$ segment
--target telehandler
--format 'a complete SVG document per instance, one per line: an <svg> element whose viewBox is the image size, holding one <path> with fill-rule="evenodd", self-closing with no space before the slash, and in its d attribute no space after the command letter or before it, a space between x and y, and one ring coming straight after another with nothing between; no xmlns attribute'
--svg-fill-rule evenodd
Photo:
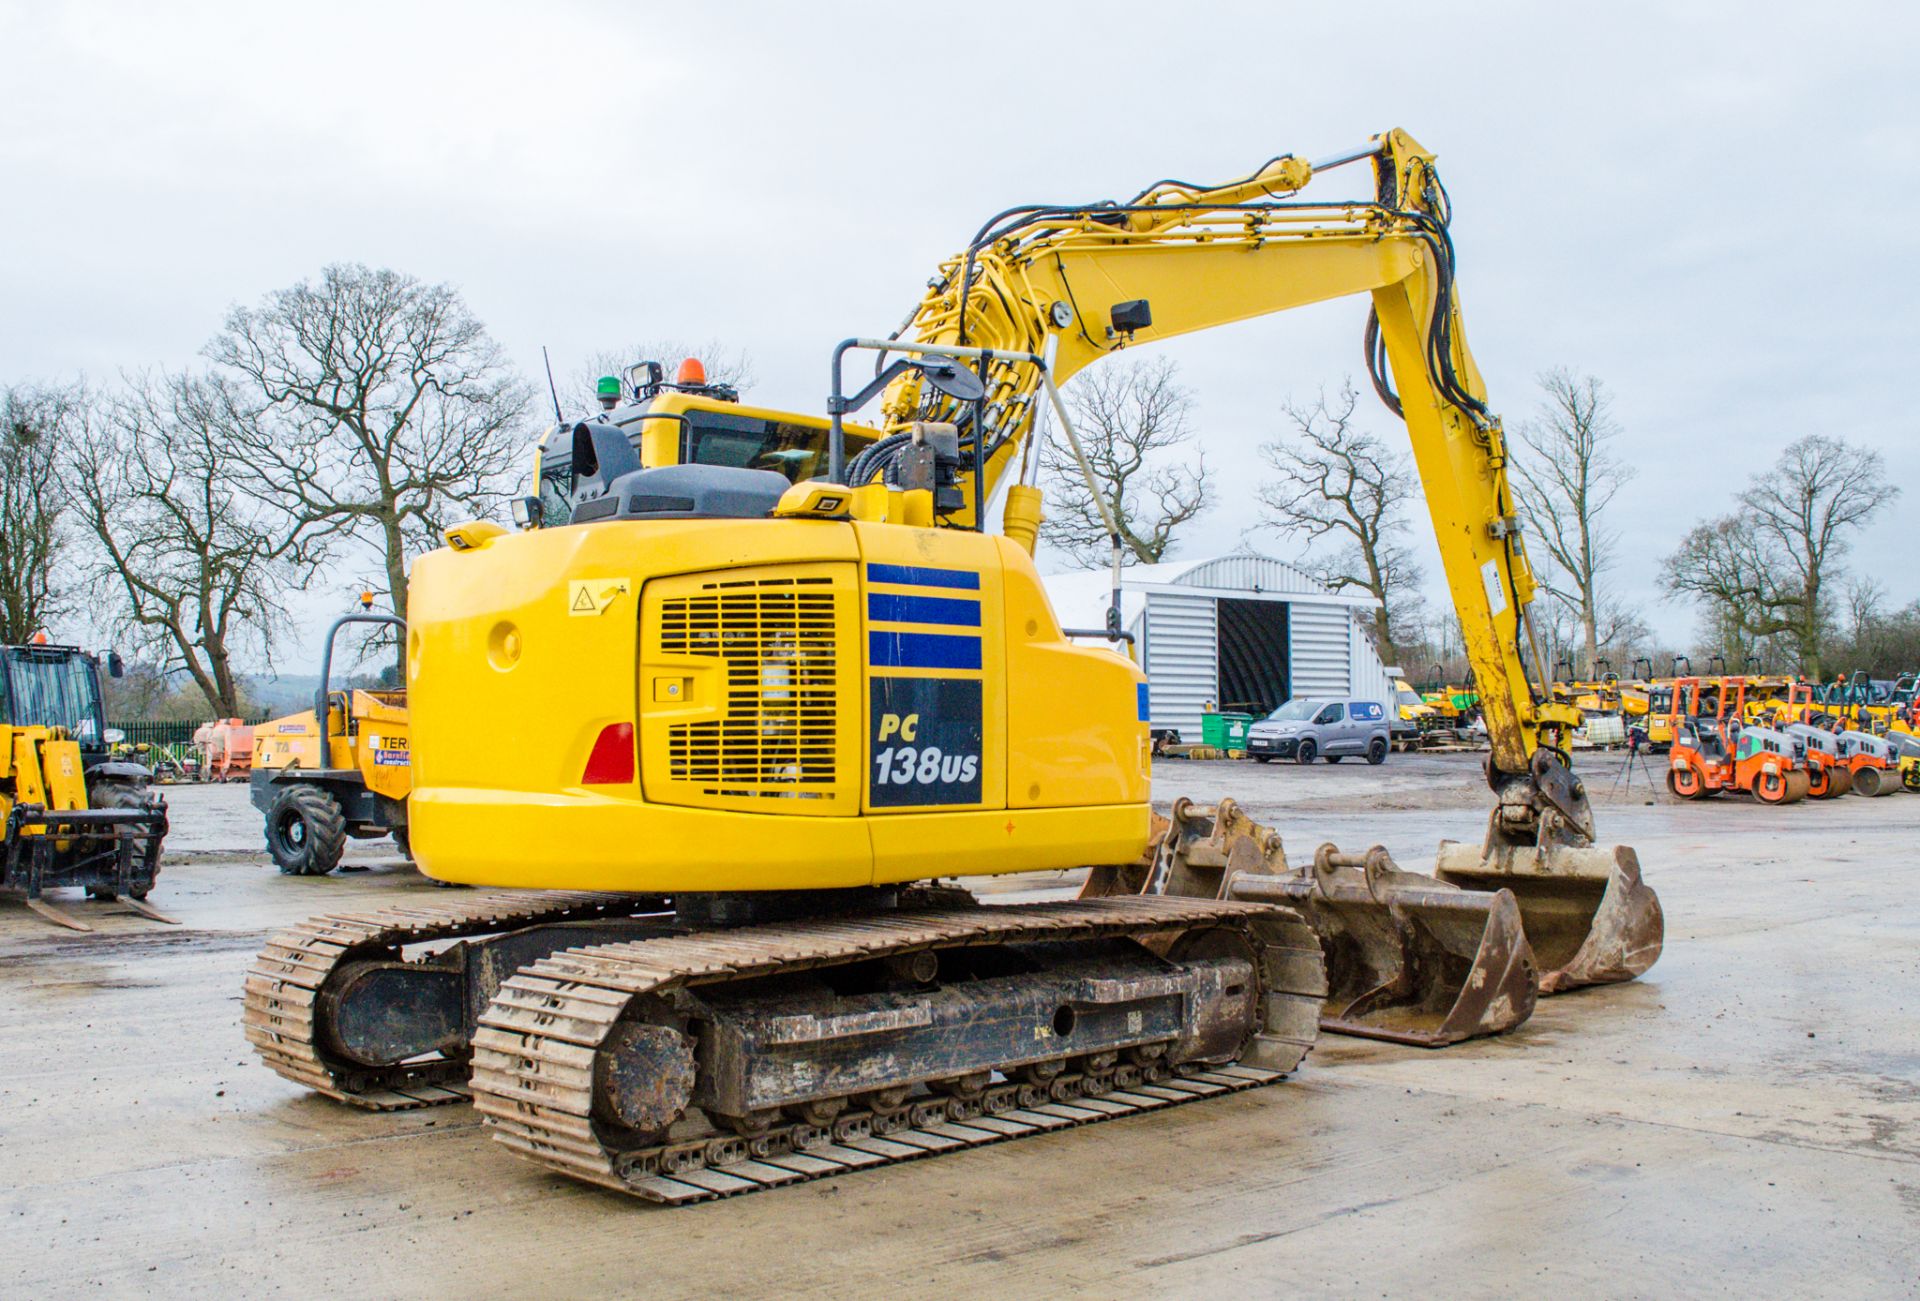
<svg viewBox="0 0 1920 1301"><path fill-rule="evenodd" d="M497 889L440 907L319 918L273 938L246 978L244 1024L258 1052L288 1079L361 1107L407 1108L471 1095L498 1142L545 1169L663 1203L696 1201L1082 1124L1279 1081L1302 1061L1324 1016L1430 1044L1518 1024L1538 993L1637 976L1658 957L1662 918L1629 848L1595 848L1592 811L1566 751L1579 715L1528 681L1534 588L1507 473L1507 445L1461 331L1447 199L1430 154L1398 130L1315 164L1287 155L1224 187L1164 181L1125 201L1010 208L947 261L899 331L834 347L825 419L750 406L647 367L601 416L548 433L517 534L485 521L459 525L413 571L405 661L414 758L408 829L427 876ZM1042 409L1084 471L1087 459L1057 385L1106 353L1352 293L1371 296L1365 355L1378 393L1406 420L1489 729L1494 807L1482 845L1443 844L1434 877L1330 850L1320 878L1287 870L1277 837L1226 804L1179 806L1181 826L1152 817L1146 679L1125 653L1074 643L1052 613L1034 565ZM1102 872L1105 897L988 907L940 879L1090 865L1145 864L1137 881ZM1330 1009L1329 953L1345 953L1347 919L1382 994ZM1296 198L1315 174L1364 161L1373 173L1362 198ZM1308 907L1342 916L1316 933L1296 901L1324 881ZM877 424L852 423L877 398Z"/></svg>
<svg viewBox="0 0 1920 1301"><path fill-rule="evenodd" d="M94 929L86 922L49 902L43 894L49 888L80 888L90 899L114 901L153 921L175 921L145 901L155 883L168 822L164 800L150 789L151 771L143 765L111 755L111 745L122 738L106 729L98 658L76 647L52 644L42 632L31 644L0 647L0 815L4 816L4 840L0 845L0 887L23 894L27 906L49 921L81 932ZM108 654L109 674L119 676L120 656Z"/></svg>

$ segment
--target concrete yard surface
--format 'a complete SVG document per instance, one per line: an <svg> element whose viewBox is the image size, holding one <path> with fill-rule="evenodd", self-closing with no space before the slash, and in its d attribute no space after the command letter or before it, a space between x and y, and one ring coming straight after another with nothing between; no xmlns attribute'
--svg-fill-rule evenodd
<svg viewBox="0 0 1920 1301"><path fill-rule="evenodd" d="M1920 796L1766 807L1730 799L1686 806L1616 782L1618 757L1581 756L1604 841L1633 844L1667 914L1666 954L1642 981L1544 999L1530 1022L1509 1035L1433 1051L1327 1036L1287 1083L1111 1122L692 1207L667 1210L541 1173L497 1148L465 1105L374 1116L317 1099L257 1065L238 1028L242 971L269 931L308 915L444 898L378 841L353 847L370 871L319 879L283 878L267 864L243 788L176 788L171 860L152 898L179 928L64 899L97 933L61 932L0 899L0 1162L6 1171L0 1293L10 1296L762 1296L1000 1295L1901 1296L1920 1292ZM1325 839L1355 849L1382 842L1405 867L1427 871L1439 838L1479 839L1488 803L1476 755L1395 756L1383 767L1168 761L1156 771L1156 798L1235 796L1304 859ZM994 902L1062 893L1071 877L984 882Z"/></svg>

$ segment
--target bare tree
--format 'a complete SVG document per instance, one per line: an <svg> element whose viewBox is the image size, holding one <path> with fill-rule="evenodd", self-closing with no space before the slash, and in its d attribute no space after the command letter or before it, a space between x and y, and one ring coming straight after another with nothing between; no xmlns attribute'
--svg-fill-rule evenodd
<svg viewBox="0 0 1920 1301"><path fill-rule="evenodd" d="M1881 455L1827 435L1809 435L1788 446L1771 470L1756 476L1739 498L1740 512L1695 527L1666 563L1668 591L1703 602L1709 623L1739 635L1744 645L1779 635L1789 642L1803 673L1816 678L1821 672L1822 641L1830 625L1833 601L1828 582L1850 543L1850 534L1867 524L1900 490L1887 481Z"/></svg>
<svg viewBox="0 0 1920 1301"><path fill-rule="evenodd" d="M751 356L745 349L729 346L714 338L695 345L683 340L666 339L633 344L623 348L605 349L592 353L582 362L569 365L558 386L563 413L570 419L580 407L597 411L597 385L602 376L620 377L624 389L626 369L644 360L660 361L667 381L672 381L682 360L692 358L701 361L709 383L745 390L757 380Z"/></svg>
<svg viewBox="0 0 1920 1301"><path fill-rule="evenodd" d="M1774 588L1772 561L1753 532L1736 517L1727 516L1698 525L1686 535L1678 549L1665 560L1663 584L1670 593L1692 595L1702 604L1702 622L1695 649L1702 653L1720 653L1730 660L1757 651L1756 628L1764 625L1770 632L1778 627L1777 622L1759 611L1756 603L1770 598Z"/></svg>
<svg viewBox="0 0 1920 1301"><path fill-rule="evenodd" d="M1888 481L1880 453L1828 436L1812 434L1790 445L1770 472L1757 478L1740 499L1761 535L1788 558L1788 587L1799 591L1798 605L1786 607L1794 615L1785 631L1796 643L1803 663L1818 664L1829 596L1826 585L1831 569L1844 557L1852 532L1864 526L1901 492L1898 486Z"/></svg>
<svg viewBox="0 0 1920 1301"><path fill-rule="evenodd" d="M1845 593L1847 612L1847 635L1856 645L1866 641L1876 623L1880 621L1885 600L1885 588L1877 581L1867 576L1856 576L1847 583Z"/></svg>
<svg viewBox="0 0 1920 1301"><path fill-rule="evenodd" d="M1353 425L1358 396L1349 379L1331 401L1323 391L1311 406L1289 403L1282 408L1295 427L1297 439L1275 439L1260 450L1279 476L1258 490L1269 520L1278 528L1302 537L1310 548L1324 542L1332 551L1317 561L1317 574L1335 590L1358 589L1378 601L1373 624L1375 638L1383 653L1392 655L1400 642L1417 640L1420 570L1413 558L1404 511L1419 489L1406 454Z"/></svg>
<svg viewBox="0 0 1920 1301"><path fill-rule="evenodd" d="M245 651L269 652L283 594L311 574L325 540L303 534L298 518L258 501L240 486L242 451L227 420L235 402L218 381L181 374L134 379L125 393L100 411L74 450L73 477L80 516L100 547L95 570L103 596L118 597L117 621L134 637L136 649L158 664L159 674L184 673L223 717L241 714L245 704L235 659Z"/></svg>
<svg viewBox="0 0 1920 1301"><path fill-rule="evenodd" d="M1517 429L1517 441L1531 454L1514 458L1516 497L1529 531L1540 540L1553 564L1540 568L1543 589L1570 607L1581 625L1585 673L1590 677L1602 643L1599 626L1603 597L1601 577L1613 560L1619 534L1604 524L1602 514L1633 475L1633 469L1613 456L1608 446L1621 432L1609 413L1610 401L1599 379L1556 368L1538 380L1546 398L1540 416Z"/></svg>
<svg viewBox="0 0 1920 1301"><path fill-rule="evenodd" d="M1868 581L1857 581L1848 586L1849 628L1830 650L1833 661L1851 669L1862 670L1877 678L1893 678L1913 671L1920 662L1920 601L1896 610L1887 611L1879 585Z"/></svg>
<svg viewBox="0 0 1920 1301"><path fill-rule="evenodd" d="M0 390L0 643L23 643L64 609L69 594L60 581L67 568L60 563L69 547L63 519L69 496L62 472L60 445L76 429L86 396L79 386L10 385Z"/></svg>
<svg viewBox="0 0 1920 1301"><path fill-rule="evenodd" d="M1651 630L1641 617L1625 604L1610 601L1601 607L1596 621L1598 650L1601 656L1608 660L1615 671L1623 674L1633 658L1643 653L1652 636ZM1596 670L1590 665L1590 674Z"/></svg>
<svg viewBox="0 0 1920 1301"><path fill-rule="evenodd" d="M1111 547L1099 504L1103 499L1115 519L1124 553L1134 562L1154 564L1171 554L1179 528L1208 509L1212 497L1204 457L1196 452L1189 463L1184 450L1194 437L1188 422L1194 404L1190 392L1177 382L1178 365L1165 358L1132 363L1112 362L1080 374L1063 394L1088 459L1099 494L1090 489L1064 437L1057 434L1042 443L1041 468L1047 477L1050 509L1041 536L1077 567L1098 568L1110 563Z"/></svg>
<svg viewBox="0 0 1920 1301"><path fill-rule="evenodd" d="M242 463L255 496L295 512L307 536L351 539L374 549L396 614L407 609L407 561L438 543L442 528L460 518L487 514L505 498L525 450L521 430L531 393L453 287L427 284L400 272L351 264L326 267L319 279L268 294L258 307L234 309L206 353L225 373Z"/></svg>

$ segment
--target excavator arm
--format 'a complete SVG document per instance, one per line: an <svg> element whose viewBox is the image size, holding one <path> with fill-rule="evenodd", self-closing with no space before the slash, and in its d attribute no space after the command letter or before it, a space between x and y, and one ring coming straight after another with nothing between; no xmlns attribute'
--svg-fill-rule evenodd
<svg viewBox="0 0 1920 1301"><path fill-rule="evenodd" d="M1535 592L1508 479L1507 441L1466 343L1455 284L1447 198L1430 153L1396 129L1353 151L1314 163L1291 156L1275 158L1245 180L1214 188L1164 180L1126 202L1014 208L990 221L963 251L948 259L894 339L988 350L976 363L985 386L983 473L948 522L969 525L1013 475L1027 492L1036 491L1042 363L1057 385L1110 352L1349 295L1372 296L1365 343L1369 371L1383 400L1404 418L1493 745L1487 774L1499 797L1491 838L1510 845L1591 845L1594 833L1587 801L1567 761L1567 740L1579 712L1544 698L1529 679L1527 608ZM889 390L885 415L896 432L919 420L958 426L971 462L973 405L942 395L910 370ZM1316 175L1364 159L1373 166L1373 196L1349 201L1311 201L1298 197ZM859 463L861 480L885 473L884 455Z"/></svg>

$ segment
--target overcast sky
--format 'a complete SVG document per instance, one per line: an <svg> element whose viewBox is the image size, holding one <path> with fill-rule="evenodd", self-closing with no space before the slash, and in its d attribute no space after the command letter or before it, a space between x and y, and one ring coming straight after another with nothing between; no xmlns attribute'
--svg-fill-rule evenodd
<svg viewBox="0 0 1920 1301"><path fill-rule="evenodd" d="M1452 197L1467 331L1498 410L1512 423L1536 408L1538 373L1562 364L1603 378L1640 475L1617 509L1625 540L1614 581L1660 633L1685 644L1692 612L1658 600L1657 563L1696 519L1723 512L1746 475L1802 433L1838 433L1882 450L1892 483L1920 485L1912 383L1916 337L1914 215L1920 195L1920 20L1913 5L1733 3L1238 5L591 4L62 4L0 1L0 376L10 381L191 364L229 307L351 259L456 284L529 376L547 344L557 365L636 338L724 338L754 358L756 403L820 411L833 342L895 326L936 266L990 214L1018 203L1126 196L1160 176L1229 180L1282 151L1316 158L1400 125L1436 152ZM1362 374L1363 300L1355 299L1163 344L1199 398L1198 423L1225 491L1182 548L1192 558L1228 549L1256 522L1257 445L1279 430L1276 404ZM1855 551L1899 603L1920 597L1911 534L1915 491ZM1362 411L1383 431L1391 420L1369 397ZM1289 544L1255 534L1254 545L1286 557Z"/></svg>

